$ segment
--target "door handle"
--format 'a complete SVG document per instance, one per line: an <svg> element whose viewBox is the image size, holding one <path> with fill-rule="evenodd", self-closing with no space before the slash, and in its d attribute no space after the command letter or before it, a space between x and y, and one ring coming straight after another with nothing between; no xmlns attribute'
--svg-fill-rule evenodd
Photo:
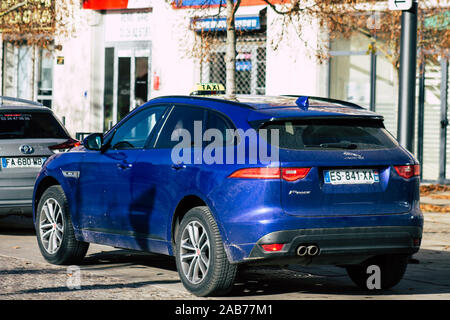
<svg viewBox="0 0 450 320"><path fill-rule="evenodd" d="M127 163L121 162L123 163L119 163L118 162L117 167L120 169L124 170L132 168L133 165L131 163Z"/></svg>
<svg viewBox="0 0 450 320"><path fill-rule="evenodd" d="M178 164L174 164L170 167L172 167L172 169L176 170L185 169L186 167L186 165Z"/></svg>

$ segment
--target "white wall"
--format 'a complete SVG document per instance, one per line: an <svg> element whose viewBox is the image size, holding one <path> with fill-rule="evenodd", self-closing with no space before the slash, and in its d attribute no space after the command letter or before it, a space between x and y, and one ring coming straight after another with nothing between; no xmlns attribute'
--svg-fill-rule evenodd
<svg viewBox="0 0 450 320"><path fill-rule="evenodd" d="M160 90L153 90L153 81L152 83L151 98L163 95L188 94L194 85L200 78L195 59L189 57L189 49L194 40L194 33L188 29L189 25L189 18L188 11L183 9L175 10L169 5L163 1L155 1L153 9L151 25L152 47L152 82L154 71L160 76Z"/></svg>
<svg viewBox="0 0 450 320"><path fill-rule="evenodd" d="M326 95L327 89L327 66L319 64L315 56L319 34L319 29L315 20L306 19L302 24L302 39L301 41L293 26L289 25L284 31L284 35L281 36L283 25L281 16L276 13L272 10L268 8L267 19L267 57L266 72L267 76L266 85L266 95L292 94L305 95Z"/></svg>
<svg viewBox="0 0 450 320"><path fill-rule="evenodd" d="M73 137L76 132L89 132L96 129L96 121L93 120L94 115L91 111L91 105L90 101L91 91L91 79L94 75L91 65L91 28L88 23L89 12L80 10L78 18L80 23L77 26L77 32L68 39L58 39L56 44L62 44L62 50L55 51L54 56L64 56L64 64L60 65L56 64L56 58L54 63L53 80L53 102L52 109L59 118L65 117L65 124L67 129Z"/></svg>

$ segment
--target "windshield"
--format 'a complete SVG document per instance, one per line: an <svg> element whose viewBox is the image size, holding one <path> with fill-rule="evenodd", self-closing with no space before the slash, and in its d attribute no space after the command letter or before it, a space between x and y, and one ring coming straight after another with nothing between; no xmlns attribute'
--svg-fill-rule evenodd
<svg viewBox="0 0 450 320"><path fill-rule="evenodd" d="M396 141L384 127L382 120L374 119L311 119L307 120L279 121L265 124L260 128L268 130L267 135L272 144L276 145L283 149L306 150L317 149L386 149L395 147L398 145ZM279 131L279 143L272 141L270 131L274 129Z"/></svg>
<svg viewBox="0 0 450 320"><path fill-rule="evenodd" d="M6 112L0 113L0 139L25 139L29 138L33 139L40 138L69 138L66 132L60 124L50 112L23 112L25 113L11 111L12 112Z"/></svg>

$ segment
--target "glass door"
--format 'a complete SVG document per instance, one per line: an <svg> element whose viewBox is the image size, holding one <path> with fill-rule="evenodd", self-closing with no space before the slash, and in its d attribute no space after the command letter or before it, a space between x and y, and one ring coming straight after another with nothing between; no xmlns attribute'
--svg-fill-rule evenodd
<svg viewBox="0 0 450 320"><path fill-rule="evenodd" d="M125 117L130 111L148 101L150 90L149 86L150 84L149 78L150 70L150 49L129 48L123 48L105 48L104 113L104 131L108 130L116 123Z"/></svg>

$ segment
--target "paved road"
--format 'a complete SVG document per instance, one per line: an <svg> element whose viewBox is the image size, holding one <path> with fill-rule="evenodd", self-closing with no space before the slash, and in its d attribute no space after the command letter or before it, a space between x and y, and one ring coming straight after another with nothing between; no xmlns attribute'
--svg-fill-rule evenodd
<svg viewBox="0 0 450 320"><path fill-rule="evenodd" d="M81 289L72 291L66 287L68 277L66 267L54 266L45 262L39 253L33 229L25 228L27 221L21 220L22 228L11 228L0 221L0 295L0 299L180 299L197 299L183 288L176 271L174 259L159 255L147 254L92 244L84 263L81 267ZM416 261L410 264L402 282L391 290L369 294L356 288L347 276L344 269L329 266L311 267L290 266L283 269L252 269L240 271L237 282L230 296L220 299L293 299L297 300L322 299L450 299L450 214L426 213L424 237L421 250L414 257Z"/></svg>

